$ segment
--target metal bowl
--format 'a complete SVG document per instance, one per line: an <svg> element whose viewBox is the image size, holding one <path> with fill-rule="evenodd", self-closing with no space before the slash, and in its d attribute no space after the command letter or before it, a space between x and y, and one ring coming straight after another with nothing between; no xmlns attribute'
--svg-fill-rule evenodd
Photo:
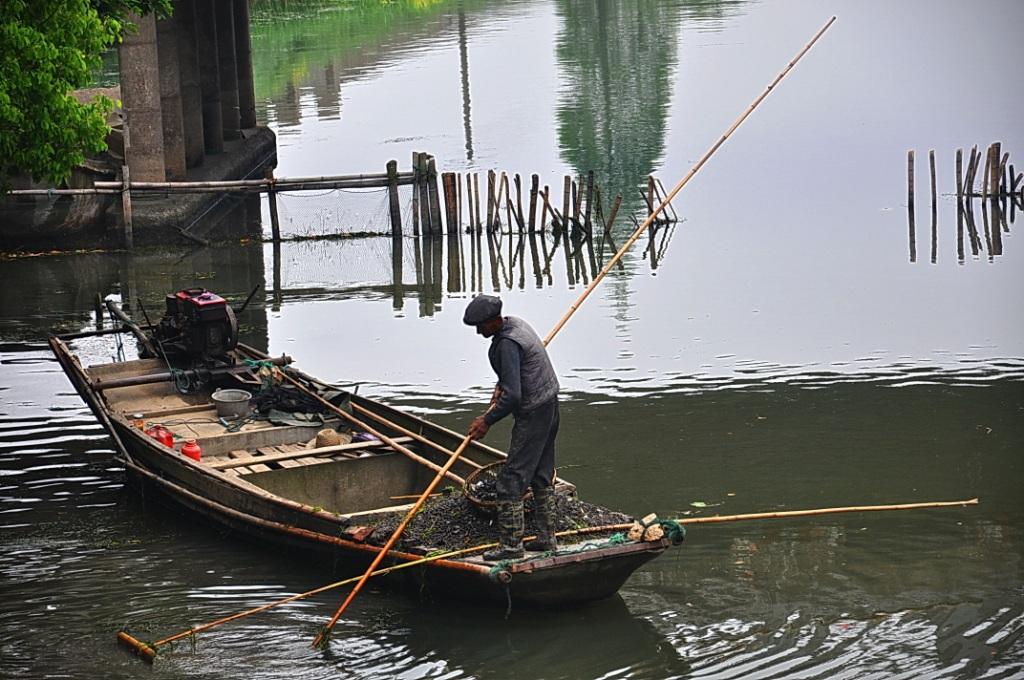
<svg viewBox="0 0 1024 680"><path fill-rule="evenodd" d="M252 396L250 392L238 389L218 389L212 393L212 399L215 405L218 417L229 419L234 419L248 415L251 409L250 402Z"/></svg>

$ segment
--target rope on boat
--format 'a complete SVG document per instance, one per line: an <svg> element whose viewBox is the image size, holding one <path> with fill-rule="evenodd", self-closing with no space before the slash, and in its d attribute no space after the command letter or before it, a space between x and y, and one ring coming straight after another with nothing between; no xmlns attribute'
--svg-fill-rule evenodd
<svg viewBox="0 0 1024 680"><path fill-rule="evenodd" d="M679 521L673 520L658 520L658 523L665 532L665 536L669 538L674 546L679 546L685 539L686 532L685 527Z"/></svg>

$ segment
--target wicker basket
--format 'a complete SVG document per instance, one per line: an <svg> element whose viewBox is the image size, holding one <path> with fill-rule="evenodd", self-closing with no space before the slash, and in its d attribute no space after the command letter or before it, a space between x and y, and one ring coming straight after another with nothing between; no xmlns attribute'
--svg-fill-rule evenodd
<svg viewBox="0 0 1024 680"><path fill-rule="evenodd" d="M499 461L475 470L465 478L464 493L469 502L485 513L494 514L497 506L496 495L496 478L505 465L505 461ZM532 489L528 488L523 497L523 501L532 499Z"/></svg>

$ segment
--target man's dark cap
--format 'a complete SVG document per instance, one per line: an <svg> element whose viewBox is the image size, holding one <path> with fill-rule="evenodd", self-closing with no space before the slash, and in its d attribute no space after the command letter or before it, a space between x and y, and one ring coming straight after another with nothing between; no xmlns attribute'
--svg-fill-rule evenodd
<svg viewBox="0 0 1024 680"><path fill-rule="evenodd" d="M483 294L474 297L467 306L465 311L463 320L466 325L475 326L500 315L502 307L502 302L500 297Z"/></svg>

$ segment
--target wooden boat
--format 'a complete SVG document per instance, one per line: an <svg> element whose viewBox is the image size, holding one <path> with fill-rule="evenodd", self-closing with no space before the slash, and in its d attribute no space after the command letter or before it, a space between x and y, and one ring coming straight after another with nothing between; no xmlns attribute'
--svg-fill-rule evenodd
<svg viewBox="0 0 1024 680"><path fill-rule="evenodd" d="M85 366L73 350L82 338L140 330L127 324L115 329L50 337L49 344L71 382L110 435L125 461L128 479L219 528L272 546L309 551L326 557L324 564L343 562L362 573L381 548L366 541L373 528L368 517L405 510L412 505L396 505L394 498L420 494L462 440L463 435L374 400L351 394L351 416L379 437L366 441L320 446L314 442L319 429L347 425L335 412L325 424L274 425L266 421L247 422L240 427L218 419L211 385L252 390L261 383L256 368L244 361L271 361L271 357L241 343L227 353L228 367L202 388L185 395L178 390L164 359L146 358ZM671 543L665 538L654 541L605 541L584 535L561 539L558 554L528 553L525 559L509 564L486 562L478 553L434 561L389 575L387 579L473 599L547 606L580 603L612 596L638 567L662 553ZM504 458L505 453L475 441L450 471L456 484L474 470ZM420 559L433 549L432 545L392 552L381 566ZM162 424L176 436L170 447L138 428L138 418L148 424ZM302 388L322 394L327 386L291 367L285 372ZM193 437L203 452L198 462L182 454L182 442ZM558 493L575 493L574 486L560 479Z"/></svg>

